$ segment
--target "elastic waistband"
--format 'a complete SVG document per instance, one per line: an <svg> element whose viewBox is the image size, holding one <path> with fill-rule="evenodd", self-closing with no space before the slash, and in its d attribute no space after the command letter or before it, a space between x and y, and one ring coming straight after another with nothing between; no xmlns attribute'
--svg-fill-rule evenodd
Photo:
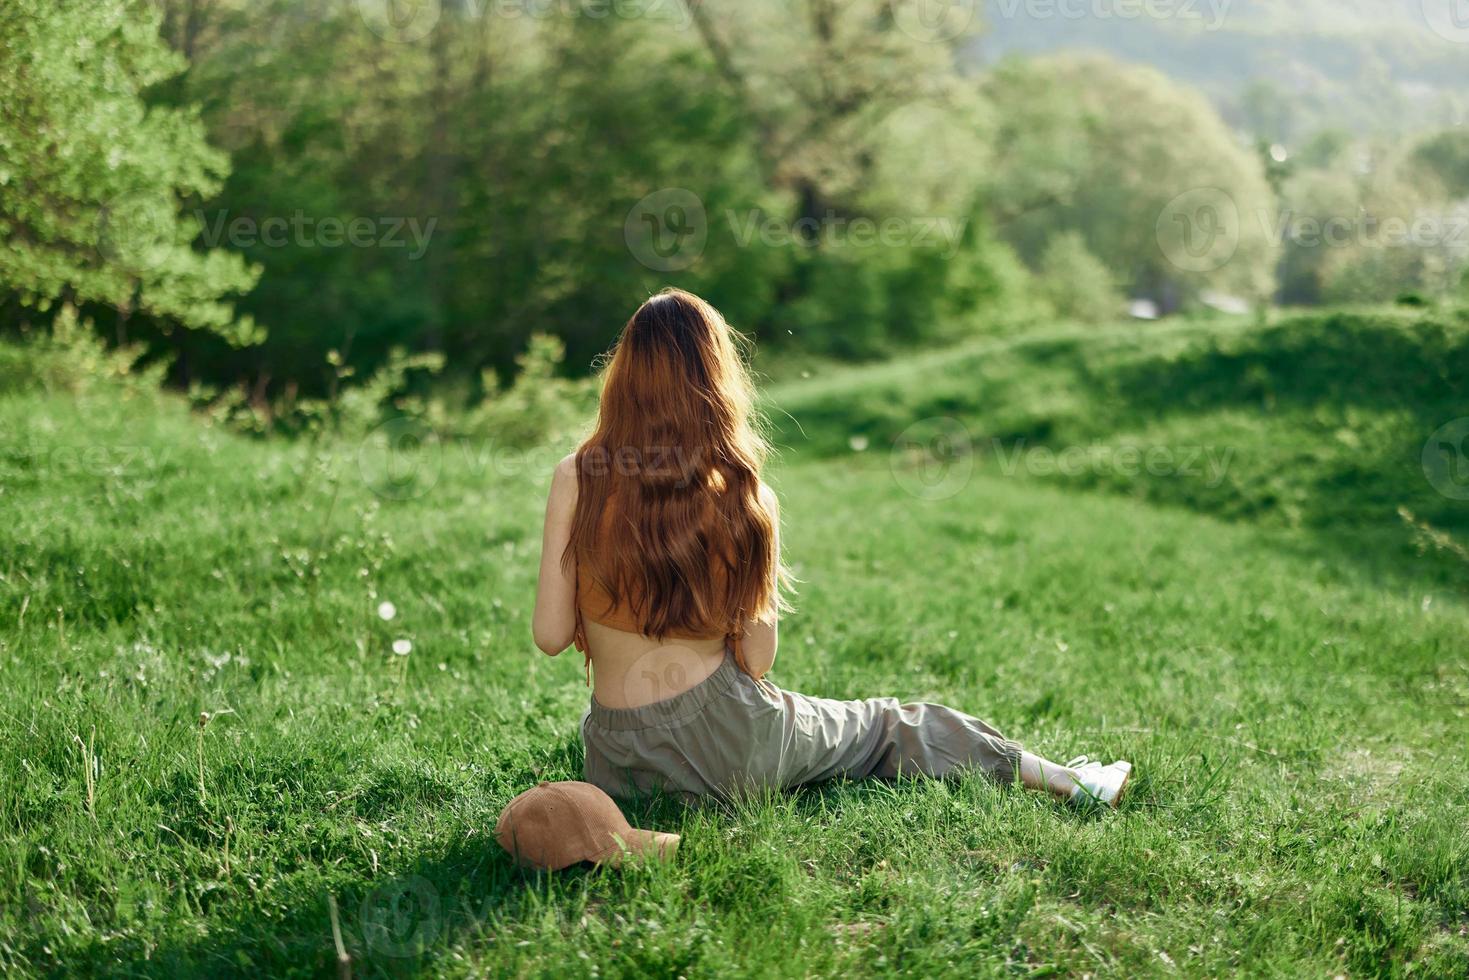
<svg viewBox="0 0 1469 980"><path fill-rule="evenodd" d="M607 730L629 731L675 725L697 715L712 701L728 693L737 682L741 672L730 653L726 650L722 663L713 673L689 690L660 701L634 708L609 708L600 704L592 696L589 714L590 723Z"/></svg>

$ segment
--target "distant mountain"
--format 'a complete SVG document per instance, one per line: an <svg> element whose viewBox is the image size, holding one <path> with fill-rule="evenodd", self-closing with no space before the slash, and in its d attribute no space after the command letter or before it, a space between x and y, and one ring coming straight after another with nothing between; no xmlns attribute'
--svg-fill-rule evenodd
<svg viewBox="0 0 1469 980"><path fill-rule="evenodd" d="M1323 128L1337 128L1362 136L1389 136L1469 122L1469 3L1464 0L974 0L983 6L984 31L968 51L977 68L1007 56L1073 49L1098 50L1126 60L1149 64L1206 92L1233 126L1254 134L1292 144Z"/></svg>

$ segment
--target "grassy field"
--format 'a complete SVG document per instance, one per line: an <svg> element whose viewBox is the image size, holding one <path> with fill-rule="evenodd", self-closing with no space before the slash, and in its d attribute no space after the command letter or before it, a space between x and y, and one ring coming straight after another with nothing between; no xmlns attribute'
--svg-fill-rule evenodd
<svg viewBox="0 0 1469 980"><path fill-rule="evenodd" d="M770 476L782 495L788 555L802 584L772 679L815 694L939 700L981 715L1043 755L1128 756L1139 774L1120 812L1089 816L983 781L830 785L729 810L690 812L657 800L629 814L635 823L685 834L678 861L667 867L536 875L516 869L491 836L500 806L536 780L580 777L576 722L587 700L578 657L535 654L528 631L544 491L560 446L533 453L428 441L408 468L385 469L377 441L251 441L205 425L168 399L101 386L84 393L5 392L0 410L0 973L334 975L332 900L354 975L1113 975L1463 976L1469 966L1469 650L1463 559L1401 521L1398 506L1462 541L1466 506L1429 486L1418 458L1429 431L1465 412L1464 325L1393 316L1254 327L1202 326L1156 335L1130 328L987 346L783 382L771 391L783 454ZM1169 447L1170 466L1131 466L1127 447ZM1091 447L1077 474L1043 463L1071 446ZM1184 449L1226 463L1185 473Z"/></svg>

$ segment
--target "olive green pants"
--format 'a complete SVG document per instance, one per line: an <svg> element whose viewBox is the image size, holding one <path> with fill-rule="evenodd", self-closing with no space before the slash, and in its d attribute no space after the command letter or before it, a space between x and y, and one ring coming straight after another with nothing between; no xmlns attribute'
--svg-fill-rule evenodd
<svg viewBox="0 0 1469 980"><path fill-rule="evenodd" d="M784 789L834 778L893 778L903 775L943 776L957 770L976 769L1005 785L1015 781L1022 747L980 720L944 706L922 703L901 705L893 697L845 701L804 696L752 680L727 654L723 664L703 682L678 695L640 708L610 709L593 702L581 725L585 751L585 780L623 799L657 790L696 798L708 795L729 798L764 789Z"/></svg>

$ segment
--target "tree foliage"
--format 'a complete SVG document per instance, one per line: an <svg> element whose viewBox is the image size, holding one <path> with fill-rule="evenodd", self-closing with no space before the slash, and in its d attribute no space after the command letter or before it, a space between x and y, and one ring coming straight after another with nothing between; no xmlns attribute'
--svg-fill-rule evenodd
<svg viewBox="0 0 1469 980"><path fill-rule="evenodd" d="M443 351L451 368L474 379L485 366L508 378L533 333L561 338L570 372L585 371L639 298L671 282L709 296L736 324L768 342L852 357L972 330L981 317L1000 318L1019 289L1005 252L986 231L978 201L985 150L984 104L953 66L960 31L918 19L912 6L874 0L624 5L560 3L514 17L495 4L430 4L438 19L411 40L369 22L355 3L303 5L295 0L164 0L164 34L192 67L166 94L179 105L199 104L214 140L231 154L234 172L203 210L204 223L265 271L244 306L272 332L246 359L257 382L322 389L333 375L324 353L335 349L365 377L398 345ZM276 244L230 231L297 214L307 221L402 221L422 231L422 248L328 247L315 240ZM698 245L667 263L648 262L645 219L664 219L671 194L691 195L688 220L698 222ZM188 367L218 381L240 370L241 355L203 338L188 338Z"/></svg>
<svg viewBox="0 0 1469 980"><path fill-rule="evenodd" d="M1280 300L1294 304L1384 302L1410 295L1426 299L1454 293L1469 265L1469 207L1461 163L1469 159L1461 133L1450 129L1405 146L1394 143L1365 144L1352 153L1302 153L1282 187L1278 233L1282 246Z"/></svg>
<svg viewBox="0 0 1469 980"><path fill-rule="evenodd" d="M157 15L142 0L6 0L0 11L0 224L0 280L14 305L43 315L58 302L102 305L124 322L130 313L154 317L172 326L208 331L237 345L258 340L259 332L248 318L237 318L228 298L249 289L257 277L240 256L221 250L197 250L191 245L199 226L181 212L182 203L215 193L228 169L228 157L207 145L198 116L190 110L147 105L144 94L184 69L184 61L159 40Z"/></svg>
<svg viewBox="0 0 1469 980"><path fill-rule="evenodd" d="M1053 235L1074 230L1132 294L1156 297L1167 306L1179 306L1204 289L1228 290L1251 298L1266 298L1273 290L1274 252L1270 238L1273 199L1258 161L1201 97L1149 68L1127 65L1099 56L1050 56L1002 65L985 80L984 89L999 115L989 197L1005 236L1028 262L1038 263Z"/></svg>
<svg viewBox="0 0 1469 980"><path fill-rule="evenodd" d="M0 8L0 235L0 327L48 321L73 306L109 338L141 340L174 362L173 381L222 391L251 413L335 399L341 386L391 377L421 387L415 354L446 365L441 384L463 403L493 397L530 362L569 376L586 374L638 300L668 283L702 292L767 349L860 358L1058 315L1091 322L1114 314L1124 293L1179 309L1211 289L1261 299L1273 292L1278 259L1292 302L1384 293L1453 279L1460 267L1450 252L1281 249L1275 205L1326 217L1352 208L1393 214L1459 193L1464 142L1454 133L1393 154L1364 183L1351 137L1328 133L1287 160L1251 148L1271 127L1278 92L1258 90L1254 134L1233 133L1204 99L1154 71L1093 56L1054 56L1004 63L980 76L962 70L980 24L969 7L907 0L704 0L511 4L472 0L393 4L347 0L12 0ZM556 339L565 356L525 358L536 336Z"/></svg>

